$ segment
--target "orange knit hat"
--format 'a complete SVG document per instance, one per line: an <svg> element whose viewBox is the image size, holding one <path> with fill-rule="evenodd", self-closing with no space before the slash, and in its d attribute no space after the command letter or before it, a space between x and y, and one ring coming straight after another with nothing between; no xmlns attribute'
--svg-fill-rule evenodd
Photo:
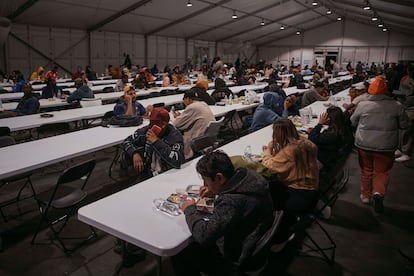
<svg viewBox="0 0 414 276"><path fill-rule="evenodd" d="M368 89L368 93L372 95L381 94L388 94L388 89L385 81L384 78L380 77L378 77L373 81L375 82L371 83Z"/></svg>
<svg viewBox="0 0 414 276"><path fill-rule="evenodd" d="M195 85L197 87L201 88L205 90L208 90L208 81L206 80L198 80Z"/></svg>

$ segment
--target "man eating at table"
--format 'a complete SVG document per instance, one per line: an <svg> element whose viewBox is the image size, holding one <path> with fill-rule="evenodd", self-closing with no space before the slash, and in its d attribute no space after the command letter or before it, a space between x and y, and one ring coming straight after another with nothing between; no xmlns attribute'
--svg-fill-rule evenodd
<svg viewBox="0 0 414 276"><path fill-rule="evenodd" d="M197 275L201 272L211 275L242 275L253 272L253 275L260 275L265 266L266 259L262 256L257 258L252 258L251 254L255 248L257 242L272 224L273 216L273 206L268 187L267 181L260 175L254 171L245 168L235 169L230 159L224 152L216 151L207 154L201 158L197 164L196 168L204 183L200 190L201 197L209 197L216 196L213 214L203 213L197 210L194 200L186 200L181 206L186 218L187 224L192 234L194 242L177 255L172 258L174 269L177 275Z"/></svg>

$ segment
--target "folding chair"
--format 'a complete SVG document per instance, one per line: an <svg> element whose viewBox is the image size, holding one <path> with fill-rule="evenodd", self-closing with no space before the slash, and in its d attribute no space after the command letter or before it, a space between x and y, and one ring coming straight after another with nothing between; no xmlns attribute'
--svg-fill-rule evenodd
<svg viewBox="0 0 414 276"><path fill-rule="evenodd" d="M10 136L11 131L9 127L0 127L0 136Z"/></svg>
<svg viewBox="0 0 414 276"><path fill-rule="evenodd" d="M44 138L52 136L54 136L62 134L69 132L70 128L70 124L67 122L61 122L57 123L47 123L40 126L36 129L37 133L37 139Z"/></svg>
<svg viewBox="0 0 414 276"><path fill-rule="evenodd" d="M273 222L271 226L262 236L257 242L254 250L250 256L242 260L239 260L239 270L246 272L254 270L254 274L245 273L248 275L266 275L266 271L268 264L268 262L270 251L274 237L278 230L281 223L282 218L284 214L284 211L275 211L274 213Z"/></svg>
<svg viewBox="0 0 414 276"><path fill-rule="evenodd" d="M218 144L217 139L220 129L220 128L223 124L225 118L223 116L220 120L216 121L210 121L207 127L205 132L202 136L191 139L193 140L189 143L194 153L204 154L215 149L219 146L219 142Z"/></svg>
<svg viewBox="0 0 414 276"><path fill-rule="evenodd" d="M21 199L22 200L26 198L21 198L22 193L24 189L28 186L31 188L32 196L36 195L31 179L32 172L29 172L21 174L15 176L6 178L1 180L0 188L1 188L9 184L10 185L16 181L25 180L18 190L17 195L0 203L0 213L4 221L7 222L7 218L3 212L2 208L10 205L14 203L18 203ZM15 140L9 136L0 136L0 148L16 144L15 143ZM20 213L20 209L18 205L19 214Z"/></svg>
<svg viewBox="0 0 414 276"><path fill-rule="evenodd" d="M38 224L31 242L31 244L35 244L36 238L43 224L47 224L52 233L51 241L53 244L56 239L59 244L58 246L68 255L84 243L97 236L97 235L93 228L90 225L91 233L85 237L63 237L60 235L66 226L71 215L87 196L87 192L84 189L96 164L96 160L88 160L65 170L59 177L56 185L52 188L35 196L41 214L41 218ZM70 249L66 246L63 240L82 240L82 242L75 247Z"/></svg>
<svg viewBox="0 0 414 276"><path fill-rule="evenodd" d="M326 198L326 202L321 207L317 208L310 214L306 216L300 218L299 224L310 226L315 223L318 227L322 231L330 245L322 247L311 235L305 228L304 233L307 238L308 238L312 245L304 243L303 245L307 247L308 249L302 251L301 253L309 253L314 252L318 253L325 259L328 264L333 264L335 261L335 256L336 244L326 229L322 225L318 220L318 217L327 206L333 207L340 193L344 190L349 179L349 172L347 168L344 168L337 180L335 185L332 187L332 191L329 193L329 197ZM327 252L332 253L328 256Z"/></svg>
<svg viewBox="0 0 414 276"><path fill-rule="evenodd" d="M223 123L224 129L223 128L221 132L226 132L231 134L231 137L232 135L234 139L238 139L239 137L239 136L236 131L235 124L235 118L237 111L236 109L229 111L225 114Z"/></svg>

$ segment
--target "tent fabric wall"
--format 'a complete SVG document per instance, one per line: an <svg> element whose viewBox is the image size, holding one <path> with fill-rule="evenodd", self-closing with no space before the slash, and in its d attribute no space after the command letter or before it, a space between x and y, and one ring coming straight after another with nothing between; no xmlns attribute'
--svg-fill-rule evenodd
<svg viewBox="0 0 414 276"><path fill-rule="evenodd" d="M277 41L273 42L268 45L258 47L258 56L263 57L274 65L278 64L290 64L291 58L295 56L297 52L296 48L309 49L310 47L313 51L330 51L333 49L338 52L338 60L343 68L350 60L352 64L356 64L359 60L366 63L377 62L397 62L400 60L414 60L414 42L411 36L393 32L383 32L379 29L349 21L344 21L330 24L304 32L301 36L293 35ZM305 59L302 54L301 60L295 60L295 64L299 64L304 65ZM315 56L306 55L306 60L311 58L314 60ZM339 24L345 24L342 28ZM303 35L302 39L298 38Z"/></svg>

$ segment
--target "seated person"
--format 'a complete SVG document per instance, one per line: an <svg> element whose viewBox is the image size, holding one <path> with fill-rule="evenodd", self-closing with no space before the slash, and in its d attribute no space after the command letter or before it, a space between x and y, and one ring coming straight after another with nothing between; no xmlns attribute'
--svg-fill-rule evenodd
<svg viewBox="0 0 414 276"><path fill-rule="evenodd" d="M194 200L187 200L180 206L184 212L187 224L192 234L194 242L177 255L172 257L173 265L176 275L198 275L202 272L211 275L260 275L256 272L263 267L266 258L259 258L253 261L250 256L258 240L272 224L273 205L270 196L267 182L262 176L251 170L245 168L235 169L229 157L220 150L204 155L198 162L196 168L204 183L200 190L201 197L216 197L213 215L197 211ZM257 274L247 274L253 271Z"/></svg>
<svg viewBox="0 0 414 276"><path fill-rule="evenodd" d="M89 81L95 80L99 79L97 78L97 74L96 72L92 70L91 66L87 65L85 69L86 77Z"/></svg>
<svg viewBox="0 0 414 276"><path fill-rule="evenodd" d="M324 89L324 85L323 83L318 81L314 85L310 90L305 91L302 97L302 105L301 107L303 108L311 104L316 101L326 101L330 98L321 96L321 93Z"/></svg>
<svg viewBox="0 0 414 276"><path fill-rule="evenodd" d="M78 78L81 78L81 75L83 71L82 72L82 68L81 66L77 66L77 71L75 72L71 75L71 79L74 80Z"/></svg>
<svg viewBox="0 0 414 276"><path fill-rule="evenodd" d="M19 102L15 110L13 111L16 112L18 116L19 115L27 115L39 113L40 104L39 101L38 96L32 93L32 87L30 83L27 83L23 85L22 90L24 93L24 95Z"/></svg>
<svg viewBox="0 0 414 276"><path fill-rule="evenodd" d="M124 91L124 89L128 84L128 75L124 74L123 74L121 79L118 80L115 87L115 90L119 92L122 91Z"/></svg>
<svg viewBox="0 0 414 276"><path fill-rule="evenodd" d="M53 66L53 68L51 70L47 71L46 76L45 74L45 79L53 78L54 79L59 79L60 77L59 73L57 72L58 68L58 66Z"/></svg>
<svg viewBox="0 0 414 276"><path fill-rule="evenodd" d="M150 83L154 82L154 78L152 74L149 71L147 67L142 67L141 70L141 72L143 72L148 83Z"/></svg>
<svg viewBox="0 0 414 276"><path fill-rule="evenodd" d="M123 143L126 161L132 164L135 170L142 173L143 178L148 178L172 168L179 168L184 162L184 148L182 135L178 129L169 123L170 117L168 111L162 108L153 108L149 116L150 124L138 129L131 135L126 138Z"/></svg>
<svg viewBox="0 0 414 276"><path fill-rule="evenodd" d="M35 80L44 81L45 79L44 68L42 66L38 66L40 67L36 71L31 74L30 81L37 81Z"/></svg>
<svg viewBox="0 0 414 276"><path fill-rule="evenodd" d="M140 73L136 75L135 79L133 81L133 85L138 89L140 89L149 88L150 86L148 82L144 72L140 72Z"/></svg>
<svg viewBox="0 0 414 276"><path fill-rule="evenodd" d="M77 101L79 102L80 101L84 98L94 98L94 94L92 90L86 85L84 84L83 80L79 78L75 80L75 86L76 90L69 96L66 99L68 103L71 103Z"/></svg>
<svg viewBox="0 0 414 276"><path fill-rule="evenodd" d="M291 101L287 98L283 103L283 111L281 117L277 112L280 107L280 100L281 96L276 93L272 92L266 92L263 97L263 102L256 109L253 115L252 123L249 129L250 132L253 132L273 123L278 120L288 117L288 109L291 105Z"/></svg>
<svg viewBox="0 0 414 276"><path fill-rule="evenodd" d="M178 71L178 72L175 70L172 76L172 86L188 85L192 83L191 82L190 80L186 80L184 73L182 71Z"/></svg>
<svg viewBox="0 0 414 276"><path fill-rule="evenodd" d="M226 97L229 98L231 95L233 98L233 92L226 86L226 82L222 79L220 78L216 78L215 81L215 89L211 95L211 97L216 101L214 102L219 102Z"/></svg>
<svg viewBox="0 0 414 276"><path fill-rule="evenodd" d="M197 91L198 96L200 99L201 100L205 102L209 105L215 105L215 100L207 93L208 85L208 81L206 80L198 80L195 85L195 88L199 89Z"/></svg>
<svg viewBox="0 0 414 276"><path fill-rule="evenodd" d="M193 152L190 144L192 139L203 135L210 121L215 121L215 118L209 106L205 102L201 101L198 95L199 89L194 87L184 93L183 100L186 107L182 112L175 112L175 119L173 123L183 134L184 144L184 154L186 159L193 157Z"/></svg>
<svg viewBox="0 0 414 276"><path fill-rule="evenodd" d="M299 106L296 104L297 100L296 96L294 95L287 96L285 92L282 87L280 87L277 83L273 83L269 85L269 92L274 92L278 94L280 96L279 101L279 107L276 111L276 113L280 116L282 116L284 102L287 98L291 104L291 105L288 109L288 116L295 116L295 115L299 116Z"/></svg>
<svg viewBox="0 0 414 276"><path fill-rule="evenodd" d="M16 76L16 81L14 89L13 87L13 92L23 92L22 88L24 87L22 86L26 84L26 80L24 78L23 74L19 72L18 72Z"/></svg>
<svg viewBox="0 0 414 276"><path fill-rule="evenodd" d="M55 97L59 97L58 98L62 95L62 89L57 86L56 84L56 80L52 78L50 78L46 80L46 87L45 85L42 89L41 98L43 99L47 99Z"/></svg>
<svg viewBox="0 0 414 276"><path fill-rule="evenodd" d="M163 78L162 83L162 87L167 87L171 86L172 76L171 72L168 72Z"/></svg>
<svg viewBox="0 0 414 276"><path fill-rule="evenodd" d="M146 111L145 107L138 102L136 100L136 92L134 87L130 85L128 85L124 87L124 95L120 97L118 101L114 107L114 115L116 116L129 115L136 115L141 116L145 115Z"/></svg>
<svg viewBox="0 0 414 276"><path fill-rule="evenodd" d="M328 110L320 115L319 122L309 133L308 138L311 141L318 147L318 159L323 165L322 172L327 173L334 168L337 160L349 152L353 145L353 136L350 125L342 111L339 107L333 106L326 109ZM323 126L329 126L324 130Z"/></svg>
<svg viewBox="0 0 414 276"><path fill-rule="evenodd" d="M291 228L296 222L298 216L304 215L312 211L316 203L318 196L319 172L317 160L317 147L309 140L299 135L295 127L291 121L287 119L283 119L276 121L273 125L273 130L272 139L267 146L263 146L263 157L262 164L278 174L282 189L276 193L272 193L275 202L282 205L282 208L285 212L281 222L281 226L276 239L277 242L287 241L291 239L292 235ZM276 185L276 182L270 185ZM276 187L272 186L271 190Z"/></svg>
<svg viewBox="0 0 414 276"><path fill-rule="evenodd" d="M359 84L354 87L355 88L350 87L349 94L351 98L351 103L349 104L344 103L343 106L345 108L345 112L349 115L352 115L356 108L358 104L362 101L370 100L369 99L369 95L366 88L364 84Z"/></svg>

